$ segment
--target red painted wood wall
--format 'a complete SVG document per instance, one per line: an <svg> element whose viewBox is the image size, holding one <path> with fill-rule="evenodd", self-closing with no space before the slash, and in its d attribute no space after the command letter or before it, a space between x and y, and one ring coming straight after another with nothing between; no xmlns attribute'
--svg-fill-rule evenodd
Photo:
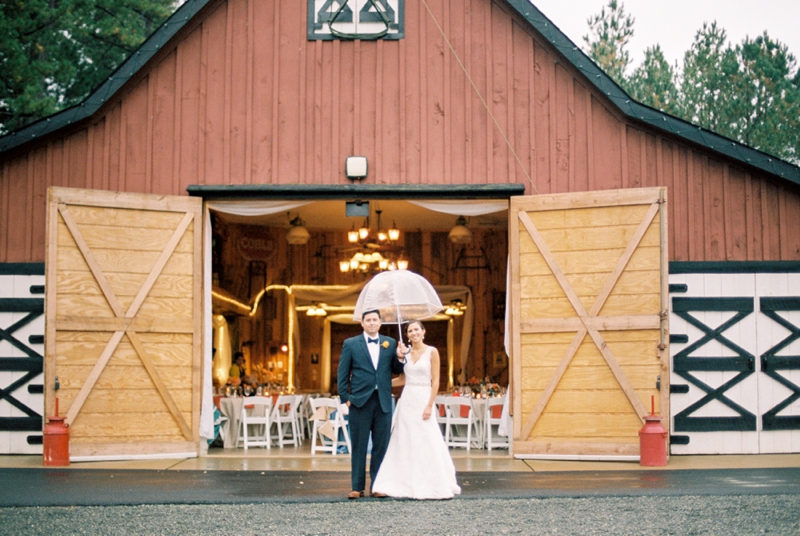
<svg viewBox="0 0 800 536"><path fill-rule="evenodd" d="M369 183L491 184L524 183L528 194L664 185L669 188L670 260L800 260L800 187L627 119L502 0L427 0L431 14L421 2L406 2L406 38L398 41L307 41L305 1L231 0L211 3L89 121L0 157L0 262L43 262L44 254L46 188L52 185L182 195L190 184L346 184L342 168L346 155L367 155L370 165ZM478 90L479 98L436 24L440 26Z"/></svg>

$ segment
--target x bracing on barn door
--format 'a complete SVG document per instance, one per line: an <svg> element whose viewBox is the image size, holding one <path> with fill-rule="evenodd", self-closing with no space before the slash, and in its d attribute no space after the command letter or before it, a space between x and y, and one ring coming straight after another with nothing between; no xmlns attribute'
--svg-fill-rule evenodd
<svg viewBox="0 0 800 536"><path fill-rule="evenodd" d="M754 312L753 298L705 298L675 297L672 302L673 312L701 331L703 336L676 354L673 359L673 371L680 376L706 393L702 398L674 416L674 428L676 432L709 431L755 431L757 427L756 415L749 411L726 396L725 392L741 382L755 372L755 356L722 334ZM692 316L691 312L734 312L734 316L714 329ZM734 377L715 388L702 381L692 373L708 371L725 372L739 372ZM716 399L739 415L737 416L693 416L693 414ZM710 356L698 357L691 354L713 341L718 342L735 353L735 356Z"/></svg>
<svg viewBox="0 0 800 536"><path fill-rule="evenodd" d="M129 340L163 400L185 438L191 440L191 431L188 425L154 365L152 360L133 326L140 308L184 234L194 219L193 213L188 213L184 216L127 310L125 311L88 246L79 228L65 204L59 204L58 209L59 213L76 243L99 287L116 317L113 334L67 412L66 422L71 423L77 415L106 365L124 336ZM108 319L97 319L98 324ZM85 319L90 323L94 319Z"/></svg>
<svg viewBox="0 0 800 536"><path fill-rule="evenodd" d="M800 429L800 416L794 415L777 415L783 410L800 398L800 387L777 371L800 370L800 355L776 355L781 351L800 338L800 328L779 315L777 311L800 311L800 298L794 297L781 297L767 298L760 298L760 309L762 313L789 331L788 336L761 355L761 371L765 374L791 391L789 396L762 415L762 430L775 430Z"/></svg>
<svg viewBox="0 0 800 536"><path fill-rule="evenodd" d="M43 356L13 335L18 331L32 322L44 313L44 307L43 300L32 298L8 298L0 300L0 312L7 313L27 313L23 318L4 328L0 326L0 340L4 340L28 356L17 358L0 356L0 371L7 372L25 372L25 374L7 386L0 387L0 398L24 413L27 417L0 417L0 431L42 431L42 416L20 401L13 394L16 390L26 385L43 371Z"/></svg>
<svg viewBox="0 0 800 536"><path fill-rule="evenodd" d="M630 316L614 316L602 317L598 316L633 254L659 211L661 200L651 204L615 267L608 277L591 310L587 312L580 299L550 250L545 240L528 214L522 210L517 215L555 277L577 315L575 319L557 319L563 329L574 330L576 334L528 419L522 430L522 437L528 437L576 353L584 338L588 334L603 357L639 418L643 419L647 413L635 391L601 334L600 330L645 329L659 329L661 319L659 315ZM551 330L555 327L550 319L523 320L520 325L526 333Z"/></svg>

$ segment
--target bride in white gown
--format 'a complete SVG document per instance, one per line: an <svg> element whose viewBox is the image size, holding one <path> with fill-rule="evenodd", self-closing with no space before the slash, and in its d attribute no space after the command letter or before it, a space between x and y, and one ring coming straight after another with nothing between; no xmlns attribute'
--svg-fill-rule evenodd
<svg viewBox="0 0 800 536"><path fill-rule="evenodd" d="M411 344L411 351L407 358L403 375L393 381L393 385L405 385L395 410L392 431L388 448L372 488L373 495L377 493L399 498L426 499L448 499L462 492L456 481L455 469L437 421L433 414L434 402L438 390L440 361L438 350L423 343L425 329L416 319L407 325L407 334Z"/></svg>

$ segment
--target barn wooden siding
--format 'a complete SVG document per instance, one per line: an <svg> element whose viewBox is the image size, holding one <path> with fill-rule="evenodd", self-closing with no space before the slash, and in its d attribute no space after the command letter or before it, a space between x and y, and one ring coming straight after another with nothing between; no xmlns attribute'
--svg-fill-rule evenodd
<svg viewBox="0 0 800 536"><path fill-rule="evenodd" d="M90 120L0 156L0 262L41 262L45 257L45 190L51 185L163 194L184 194L189 184L344 184L343 165L346 155L367 155L370 166L369 184L455 184L524 183L528 194L661 186L669 188L670 260L800 260L800 233L793 232L800 217L800 188L707 150L627 119L540 35L502 0L427 1L431 14L422 2L406 2L406 38L398 41L307 41L305 2L231 0L211 2L178 35ZM436 25L441 27L519 159L512 153Z"/></svg>

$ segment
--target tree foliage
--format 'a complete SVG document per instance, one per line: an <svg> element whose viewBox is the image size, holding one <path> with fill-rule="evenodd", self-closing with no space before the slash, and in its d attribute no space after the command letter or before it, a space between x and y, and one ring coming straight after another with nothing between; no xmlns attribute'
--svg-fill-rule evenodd
<svg viewBox="0 0 800 536"><path fill-rule="evenodd" d="M729 45L726 32L714 22L705 24L697 32L692 46L684 55L682 69L678 65L670 66L658 45L648 48L643 63L628 76L624 73L630 58L625 48L633 33L633 19L625 14L623 3L610 0L598 16L589 19L592 37L585 37L588 55L635 99L647 105L681 118L757 149L794 163L800 163L800 77L795 58L784 44L770 38L767 32L753 39L748 37L736 45Z"/></svg>
<svg viewBox="0 0 800 536"><path fill-rule="evenodd" d="M635 69L629 78L624 81L624 88L637 100L652 107L674 115L679 115L679 93L676 83L677 76L674 68L667 62L659 45L655 45L646 49L644 63Z"/></svg>
<svg viewBox="0 0 800 536"><path fill-rule="evenodd" d="M630 57L626 47L633 33L634 18L625 14L623 4L614 0L610 0L607 6L602 8L600 13L588 19L589 28L591 33L583 38L588 48L588 54L607 74L619 84L625 83L625 71L630 63Z"/></svg>
<svg viewBox="0 0 800 536"><path fill-rule="evenodd" d="M107 78L176 8L176 0L3 0L0 4L0 134L6 133L78 103Z"/></svg>

